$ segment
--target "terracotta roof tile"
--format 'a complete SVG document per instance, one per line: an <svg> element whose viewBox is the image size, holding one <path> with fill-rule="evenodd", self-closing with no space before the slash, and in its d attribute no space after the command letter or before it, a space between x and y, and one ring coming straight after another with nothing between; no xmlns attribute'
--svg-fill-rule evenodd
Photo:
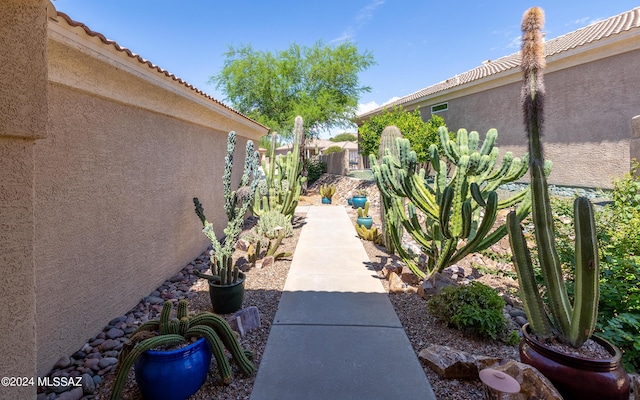
<svg viewBox="0 0 640 400"><path fill-rule="evenodd" d="M595 23L545 42L545 52L547 57L562 53L578 47L584 46L622 32L640 28L640 7L634 9ZM378 108L359 115L358 118L378 113L384 109L405 104L454 87L465 84L518 67L520 62L520 53L518 52L492 61L488 61L469 71L456 75L451 78L415 92Z"/></svg>
<svg viewBox="0 0 640 400"><path fill-rule="evenodd" d="M267 129L267 127L253 120L247 116L232 108L178 77L166 70L154 64L150 61L145 59L138 54L134 53L129 49L121 46L116 42L106 38L103 34L94 31L84 24L72 19L65 13L57 11L57 16L63 18L71 27L79 27L84 30L87 35L93 37L97 38L103 43L108 46L113 46L117 51L122 52L141 63L146 65L151 69L170 78L180 84L192 90L198 94L219 105L237 114L242 117L255 123Z"/></svg>

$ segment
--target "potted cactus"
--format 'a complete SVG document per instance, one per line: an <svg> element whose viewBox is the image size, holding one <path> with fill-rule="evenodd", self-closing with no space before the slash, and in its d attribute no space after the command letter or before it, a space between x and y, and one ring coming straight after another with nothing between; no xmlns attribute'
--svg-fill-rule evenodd
<svg viewBox="0 0 640 400"><path fill-rule="evenodd" d="M544 91L542 70L544 63L542 32L543 14L541 9L534 7L526 12L523 20L522 69L524 73L522 100L530 156L529 161L531 185L532 216L539 260L548 300L545 304L536 284L532 262L522 228L514 212L507 215L507 226L513 257L519 280L521 297L529 322L523 328L523 339L520 345L520 357L522 361L535 367L551 381L565 398L627 399L629 395L629 379L621 364L621 352L609 343L592 335L596 325L599 296L599 257L592 204L586 197L578 197L574 203L575 229L575 284L573 305L568 295L560 260L555 245L553 219L544 167L545 162L541 143ZM590 339L601 345L608 354L603 358L569 354L547 344L554 341L575 349L580 348Z"/></svg>
<svg viewBox="0 0 640 400"><path fill-rule="evenodd" d="M258 152L253 150L253 142L247 141L244 171L238 189L234 191L231 190L231 179L234 153L236 142L235 132L230 132L228 136L227 151L223 176L223 185L225 200L224 208L228 219L228 224L224 230L225 236L223 244L217 237L212 224L205 217L203 207L197 198L193 199L196 213L204 227L203 232L212 243L212 247L210 260L211 274L205 274L195 271L195 275L208 280L210 297L214 311L220 314L226 314L234 312L241 308L244 295L244 286L245 274L233 263L233 254L235 250L235 244L239 237L244 217L252 204L260 177L260 172L258 166Z"/></svg>
<svg viewBox="0 0 640 400"><path fill-rule="evenodd" d="M367 200L364 205L364 208L358 208L357 211L357 225L362 226L368 229L372 228L372 217L370 217L368 213L370 204Z"/></svg>
<svg viewBox="0 0 640 400"><path fill-rule="evenodd" d="M368 191L365 189L360 189L356 191L356 193L352 198L352 204L353 208L362 208L364 207L367 200Z"/></svg>
<svg viewBox="0 0 640 400"><path fill-rule="evenodd" d="M335 194L336 190L336 189L335 185L330 185L324 184L320 186L319 190L321 197L322 204L331 204L331 199L334 194Z"/></svg>
<svg viewBox="0 0 640 400"><path fill-rule="evenodd" d="M135 365L135 378L143 398L156 400L171 399L185 399L196 393L206 379L213 352L223 384L230 384L232 376L230 365L224 350L227 349L243 374L247 377L253 373L255 367L249 357L251 353L242 349L228 323L218 315L208 312L203 312L196 315L189 315L187 300L179 300L177 310L177 318L170 319L173 303L169 301L164 303L159 320L149 321L141 325L132 335L119 354L115 382L112 389L110 400L120 399L130 368Z"/></svg>

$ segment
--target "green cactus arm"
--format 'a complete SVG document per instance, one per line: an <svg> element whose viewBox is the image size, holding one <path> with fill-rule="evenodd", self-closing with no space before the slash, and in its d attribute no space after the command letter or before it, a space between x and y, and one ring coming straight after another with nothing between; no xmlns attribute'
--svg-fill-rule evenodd
<svg viewBox="0 0 640 400"><path fill-rule="evenodd" d="M543 276L548 293L549 305L556 327L564 338L569 333L570 327L571 307L562 273L561 264L555 244L555 237L552 211L550 205L549 195L547 183L541 163L532 162L530 168L531 179L532 217L535 228L535 235L538 248L538 254Z"/></svg>
<svg viewBox="0 0 640 400"><path fill-rule="evenodd" d="M532 330L538 337L543 338L551 337L554 333L550 319L546 312L536 284L531 258L527 244L523 234L519 219L515 212L511 211L507 216L507 227L513 256L513 260L516 270L520 287L521 298Z"/></svg>
<svg viewBox="0 0 640 400"><path fill-rule="evenodd" d="M458 244L459 239L456 237L446 240L445 240L440 253L436 261L436 271L441 272L450 264L450 260L456 249Z"/></svg>
<svg viewBox="0 0 640 400"><path fill-rule="evenodd" d="M454 190L450 185L443 191L442 199L439 210L439 216L438 220L442 235L449 240L452 236L449 227L449 221L451 213L451 208L453 203L454 197Z"/></svg>
<svg viewBox="0 0 640 400"><path fill-rule="evenodd" d="M250 375L254 372L255 367L242 348L236 338L235 334L227 322L219 316L215 314L207 312L203 312L193 317L191 321L191 327L202 325L210 327L215 331L222 341L224 345L231 354L234 360L238 365L242 373L246 376Z"/></svg>
<svg viewBox="0 0 640 400"><path fill-rule="evenodd" d="M456 169L455 176L450 185L453 189L454 196L452 205L451 228L451 235L455 237L461 237L462 229L462 205L468 194L468 188L467 175L469 164L469 156L465 155L461 155Z"/></svg>
<svg viewBox="0 0 640 400"><path fill-rule="evenodd" d="M224 352L224 348L220 339L216 333L211 327L202 325L197 325L189 328L185 334L186 338L195 337L205 337L210 346L213 355L216 361L218 371L222 380L223 384L228 385L231 383L232 373L230 365Z"/></svg>
<svg viewBox="0 0 640 400"><path fill-rule="evenodd" d="M128 377L128 373L138 357L147 350L161 346L172 346L185 343L185 339L179 335L164 335L147 339L139 343L129 352L125 358L118 360L116 378L111 390L110 400L118 400L121 398L125 383Z"/></svg>
<svg viewBox="0 0 640 400"><path fill-rule="evenodd" d="M160 316L159 323L160 334L163 335L168 333L172 333L174 332L169 332L169 328L170 316L172 309L172 303L169 301L165 301L162 308Z"/></svg>
<svg viewBox="0 0 640 400"><path fill-rule="evenodd" d="M508 198L501 200L498 204L498 209L503 209L512 207L526 199L531 194L528 187Z"/></svg>
<svg viewBox="0 0 640 400"><path fill-rule="evenodd" d="M593 208L588 198L578 197L574 202L575 234L576 238L575 249L575 289L574 306L571 318L571 326L567 339L572 346L579 347L593 334L597 320L599 296L599 258Z"/></svg>
<svg viewBox="0 0 640 400"><path fill-rule="evenodd" d="M476 230L474 236L468 240L466 244L456 252L456 254L451 258L450 263L455 263L463 259L467 255L472 252L478 251L477 249L479 245L489 232L493 226L496 220L498 208L498 197L496 192L489 192L486 202L485 212L482 221Z"/></svg>
<svg viewBox="0 0 640 400"><path fill-rule="evenodd" d="M468 138L468 144L469 152L472 153L476 152L478 150L479 140L479 135L477 131L473 131L469 133Z"/></svg>
<svg viewBox="0 0 640 400"><path fill-rule="evenodd" d="M494 146L498 136L498 133L496 129L493 128L488 130L479 153L483 155L491 155L494 150Z"/></svg>
<svg viewBox="0 0 640 400"><path fill-rule="evenodd" d="M178 301L177 314L177 319L180 320L183 318L188 316L188 301L183 299Z"/></svg>
<svg viewBox="0 0 640 400"><path fill-rule="evenodd" d="M506 223L498 227L492 232L487 235L476 247L476 251L481 251L486 249L497 242L504 237L507 233L507 228ZM531 197L525 197L515 210L519 221L523 221L531 212Z"/></svg>

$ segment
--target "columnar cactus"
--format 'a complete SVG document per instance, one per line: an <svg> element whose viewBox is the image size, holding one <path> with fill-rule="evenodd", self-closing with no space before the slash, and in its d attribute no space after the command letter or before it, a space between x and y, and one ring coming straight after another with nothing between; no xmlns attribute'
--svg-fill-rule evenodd
<svg viewBox="0 0 640 400"><path fill-rule="evenodd" d="M188 315L187 300L179 300L178 305L177 319L170 319L173 302L168 301L164 303L159 320L145 322L134 332L119 354L115 382L112 389L110 400L116 400L120 398L130 369L138 357L148 350L162 346L172 346L187 343L187 339L194 337L205 337L209 344L217 363L219 373L224 384L231 384L232 372L224 349L227 349L243 374L249 377L254 371L255 367L250 359L251 353L241 347L234 333L227 322L218 315L208 312L203 312L193 316Z"/></svg>
<svg viewBox="0 0 640 400"><path fill-rule="evenodd" d="M289 217L292 218L295 211L302 188L302 184L306 179L302 174L302 164L299 156L304 139L303 120L299 115L295 120L294 125L294 146L292 150L285 155L275 156L276 138L276 134L272 135L272 143L269 155L269 164L268 166L265 159L262 164L266 179L263 193L256 194L254 203L251 210L254 216L260 216L265 212L271 210L276 210Z"/></svg>
<svg viewBox="0 0 640 400"><path fill-rule="evenodd" d="M380 208L380 219L382 223L382 243L390 254L395 254L395 246L392 234L401 237L403 228L400 220L395 213L390 211L391 206L381 195ZM398 149L396 145L396 139L403 137L401 131L394 125L384 128L381 134L378 157L378 162L381 162L383 157L387 151L396 158L399 158ZM388 232L392 228L395 232Z"/></svg>
<svg viewBox="0 0 640 400"><path fill-rule="evenodd" d="M228 285L237 281L239 274L238 268L233 266L232 257L234 250L234 246L241 232L241 228L245 215L252 203L260 178L258 163L259 154L254 149L252 141L247 141L244 170L238 190L231 191L231 179L233 163L233 155L236 144L236 132L230 132L228 136L227 147L223 177L223 185L225 200L225 209L228 219L228 224L224 230L225 238L223 244L219 241L211 223L206 219L202 206L197 197L193 199L195 211L204 226L203 233L212 241L211 263L212 275L199 274L199 276L223 285Z"/></svg>
<svg viewBox="0 0 640 400"><path fill-rule="evenodd" d="M556 335L564 342L578 348L593 334L597 318L599 295L599 260L593 210L590 201L584 197L578 197L574 203L575 231L575 279L574 302L572 306L568 296L559 257L555 245L553 217L544 167L545 163L541 141L544 103L543 69L545 65L543 36L541 31L543 24L543 14L541 9L534 7L525 12L522 25L523 34L521 64L524 75L522 90L522 104L530 156L529 164L531 180L531 200L533 204L532 214L539 260L548 299L548 308L552 318L545 311L544 303L535 282L531 257L518 219L513 212L508 215L507 220L510 241L520 285L521 296L532 332L542 339Z"/></svg>
<svg viewBox="0 0 640 400"><path fill-rule="evenodd" d="M357 208L357 213L358 217L363 218L365 218L369 216L368 214L370 205L369 201L366 201L364 207L365 208Z"/></svg>
<svg viewBox="0 0 640 400"><path fill-rule="evenodd" d="M497 136L497 130L490 130L481 146L477 132L468 133L463 129L459 130L456 142L450 140L446 127L440 127L439 132L444 155L456 168L450 179L447 173L446 162L440 158L437 146L433 145L429 148L430 162L435 173L432 186L427 183L424 169L417 171L417 154L410 150L410 142L405 139L396 139L398 158L387 151L380 164L370 155L372 170L384 202L389 205L392 214L419 245L428 257L426 271L422 270L410 253L402 247L401 235L390 231L397 253L420 279L428 278L471 253L485 249L501 239L506 233L506 226L494 227L498 209L517 206L516 214L520 220L530 212L525 190L505 200L499 201L495 190L499 185L517 180L526 173L527 163L509 153L505 154L501 166L495 169L499 150L494 146ZM417 210L421 211L425 218L424 228L419 220Z"/></svg>

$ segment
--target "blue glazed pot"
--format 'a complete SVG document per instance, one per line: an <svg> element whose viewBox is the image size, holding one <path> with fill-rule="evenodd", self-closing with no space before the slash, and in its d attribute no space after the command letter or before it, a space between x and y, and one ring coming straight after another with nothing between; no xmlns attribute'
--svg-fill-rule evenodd
<svg viewBox="0 0 640 400"><path fill-rule="evenodd" d="M322 204L331 204L331 200L330 198L322 197L321 202L322 200Z"/></svg>
<svg viewBox="0 0 640 400"><path fill-rule="evenodd" d="M363 208L364 210L365 204L367 200L366 196L354 196L352 199L353 208Z"/></svg>
<svg viewBox="0 0 640 400"><path fill-rule="evenodd" d="M358 217L357 220L357 224L363 226L368 229L370 229L372 226L372 217Z"/></svg>
<svg viewBox="0 0 640 400"><path fill-rule="evenodd" d="M349 204L351 207L352 203L352 197L350 197L348 198L347 199L348 206Z"/></svg>
<svg viewBox="0 0 640 400"><path fill-rule="evenodd" d="M212 356L208 342L203 337L195 342L183 348L167 351L148 350L135 360L135 377L141 393L144 399L163 400L181 400L186 399L198 391L206 379Z"/></svg>

